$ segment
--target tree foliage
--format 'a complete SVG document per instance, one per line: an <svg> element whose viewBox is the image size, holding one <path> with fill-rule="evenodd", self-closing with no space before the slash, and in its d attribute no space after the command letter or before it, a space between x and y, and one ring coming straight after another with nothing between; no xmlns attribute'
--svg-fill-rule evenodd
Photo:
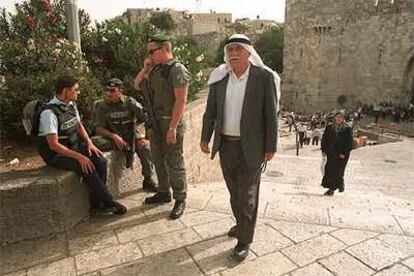
<svg viewBox="0 0 414 276"><path fill-rule="evenodd" d="M141 67L143 61L147 55L147 38L155 31L155 27L148 23L128 23L120 19L108 20L95 26L91 26L89 17L83 10L79 11L82 48L81 53L67 40L66 21L64 14L63 0L28 0L16 5L16 14L7 13L4 8L0 10L0 118L1 138L15 136L24 132L20 122L22 109L27 102L36 98L46 101L54 94L53 88L56 78L65 73L74 74L80 81L81 91L78 105L83 112L85 120L90 117L89 108L93 101L103 96L103 85L107 79L114 76L123 79L128 93L132 91L133 79ZM174 44L178 57L187 65L194 77L191 86L191 92L189 98L193 99L204 83L204 78L200 76L204 63L195 61L201 54L197 48L184 43Z"/></svg>
<svg viewBox="0 0 414 276"><path fill-rule="evenodd" d="M258 53L261 57L266 65L280 73L283 71L283 28L275 27L267 31L266 31L258 37L255 43L255 48Z"/></svg>
<svg viewBox="0 0 414 276"><path fill-rule="evenodd" d="M157 28L163 30L170 31L176 28L176 24L175 24L174 20L169 12L165 11L166 12L159 12L154 14L150 17L149 22Z"/></svg>

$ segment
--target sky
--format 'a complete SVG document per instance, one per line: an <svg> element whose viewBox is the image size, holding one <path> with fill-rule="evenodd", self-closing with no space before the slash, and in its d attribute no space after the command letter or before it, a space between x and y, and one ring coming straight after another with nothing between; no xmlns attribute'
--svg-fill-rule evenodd
<svg viewBox="0 0 414 276"><path fill-rule="evenodd" d="M171 8L177 10L187 10L190 12L209 12L211 9L217 12L227 12L233 14L233 19L245 17L254 18L259 15L261 19L271 19L280 22L284 22L285 4L285 0L77 0L80 8L85 9L92 18L92 20L96 20L100 21L120 15L128 8ZM21 0L1 0L0 7L5 7L8 11L13 11L15 2L20 4Z"/></svg>

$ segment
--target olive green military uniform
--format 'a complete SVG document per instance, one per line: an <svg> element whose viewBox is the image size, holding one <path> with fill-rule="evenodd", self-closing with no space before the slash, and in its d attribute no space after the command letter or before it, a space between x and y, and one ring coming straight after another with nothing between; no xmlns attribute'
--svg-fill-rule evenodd
<svg viewBox="0 0 414 276"><path fill-rule="evenodd" d="M190 74L184 65L175 60L171 60L163 65L158 65L153 68L150 73L148 79L150 86L151 97L153 100L154 108L158 121L158 126L152 128L150 138L152 147L151 151L159 183L158 192L161 193L169 192L171 186L173 190L173 198L178 201L183 201L186 197L186 192L187 188L185 167L183 153L183 140L185 129L185 124L182 120L177 128L177 143L172 145L167 145L166 138L172 116L175 99L174 89L188 87L191 78Z"/></svg>
<svg viewBox="0 0 414 276"><path fill-rule="evenodd" d="M129 151L136 152L140 160L142 168L142 175L146 178L151 178L154 174L154 167L151 161L151 153L149 147L135 147L136 129L136 125L142 123L144 118L142 107L136 100L131 97L123 95L120 101L115 103L109 102L105 100L100 100L94 103L94 119L95 127L102 127L121 136L128 144L130 146ZM108 139L102 138L108 141L106 145L110 144L112 149L116 149L116 146L110 141ZM138 134L138 138L142 137L142 134ZM102 143L103 146L106 143Z"/></svg>

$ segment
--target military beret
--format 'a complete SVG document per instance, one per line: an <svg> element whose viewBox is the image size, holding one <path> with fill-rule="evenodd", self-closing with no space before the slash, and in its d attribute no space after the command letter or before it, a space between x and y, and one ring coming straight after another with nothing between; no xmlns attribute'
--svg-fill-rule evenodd
<svg viewBox="0 0 414 276"><path fill-rule="evenodd" d="M123 83L120 79L116 78L111 78L106 84L107 87L122 87Z"/></svg>
<svg viewBox="0 0 414 276"><path fill-rule="evenodd" d="M170 37L164 34L156 34L154 35L153 35L148 38L148 42L161 42L170 41L171 39Z"/></svg>

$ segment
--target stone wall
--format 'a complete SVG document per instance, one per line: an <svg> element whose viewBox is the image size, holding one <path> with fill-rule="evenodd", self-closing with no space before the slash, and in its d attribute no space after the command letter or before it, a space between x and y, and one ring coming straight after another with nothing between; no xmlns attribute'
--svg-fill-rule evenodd
<svg viewBox="0 0 414 276"><path fill-rule="evenodd" d="M73 173L44 167L39 169L24 171L14 171L0 174L0 246L4 243L11 243L23 240L47 236L66 231L77 224L89 214L89 192L88 187L80 182L79 178Z"/></svg>
<svg viewBox="0 0 414 276"><path fill-rule="evenodd" d="M284 57L284 76L282 90L282 103L285 108L292 108L302 111L313 111L338 107L338 98L345 100L344 107L354 107L359 101L363 103L374 103L382 101L392 101L396 103L407 104L414 93L414 0L378 0L378 6L375 0L287 0L286 11Z"/></svg>

